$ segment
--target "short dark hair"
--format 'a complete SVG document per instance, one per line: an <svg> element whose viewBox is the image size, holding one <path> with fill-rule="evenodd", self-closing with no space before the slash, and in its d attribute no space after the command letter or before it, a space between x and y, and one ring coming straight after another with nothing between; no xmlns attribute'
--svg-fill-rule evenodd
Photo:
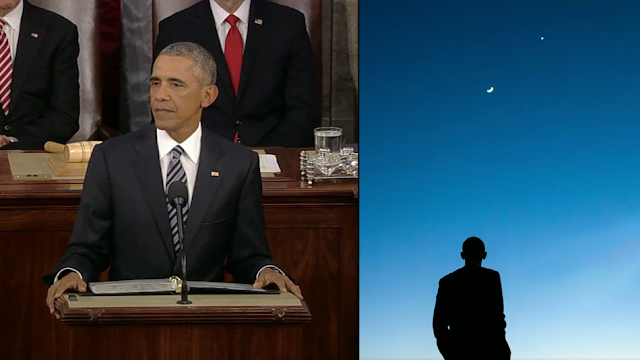
<svg viewBox="0 0 640 360"><path fill-rule="evenodd" d="M212 55L203 47L197 44L189 42L177 42L169 45L161 51L159 55L184 57L190 59L193 65L192 69L194 73L200 80L203 86L215 85L216 79L216 64Z"/></svg>
<svg viewBox="0 0 640 360"><path fill-rule="evenodd" d="M470 237L464 241L463 246L463 253L472 257L482 257L485 251L485 246L482 240L477 237Z"/></svg>

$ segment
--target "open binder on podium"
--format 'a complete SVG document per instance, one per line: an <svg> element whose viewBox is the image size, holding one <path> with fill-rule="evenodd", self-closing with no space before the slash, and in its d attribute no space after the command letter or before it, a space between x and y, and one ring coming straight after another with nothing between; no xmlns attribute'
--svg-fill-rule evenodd
<svg viewBox="0 0 640 360"><path fill-rule="evenodd" d="M90 292L95 295L127 295L160 294L180 294L182 287L182 280L175 275L167 279L153 279L133 280L94 282L88 284ZM257 289L248 284L219 282L189 281L189 294L279 294L279 290L263 289Z"/></svg>

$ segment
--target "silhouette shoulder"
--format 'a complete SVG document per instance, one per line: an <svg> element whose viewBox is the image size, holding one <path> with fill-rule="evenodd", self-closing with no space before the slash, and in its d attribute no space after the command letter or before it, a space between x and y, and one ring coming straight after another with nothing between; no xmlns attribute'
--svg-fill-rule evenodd
<svg viewBox="0 0 640 360"><path fill-rule="evenodd" d="M442 285L451 282L456 275L456 273L458 270L455 271L446 275L440 279L439 284Z"/></svg>
<svg viewBox="0 0 640 360"><path fill-rule="evenodd" d="M499 276L499 272L495 270L487 268L483 268L486 272L492 274L490 275Z"/></svg>

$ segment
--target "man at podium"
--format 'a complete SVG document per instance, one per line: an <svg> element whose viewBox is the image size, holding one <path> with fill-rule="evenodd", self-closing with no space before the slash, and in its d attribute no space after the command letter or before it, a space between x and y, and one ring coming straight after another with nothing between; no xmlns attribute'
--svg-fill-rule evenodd
<svg viewBox="0 0 640 360"><path fill-rule="evenodd" d="M282 292L290 292L302 299L300 289L279 269L272 263L269 246L265 236L262 197L262 186L258 154L247 148L225 139L202 127L200 122L203 109L212 104L219 93L215 84L216 64L211 55L201 46L191 43L175 43L164 49L155 61L150 84L150 100L155 122L142 129L111 139L96 147L89 162L77 216L67 250L54 271L43 278L50 286L46 302L52 313L59 317L54 308L54 301L68 291L85 292L88 283L98 281L100 274L109 268L109 280L160 279L182 274L176 210L168 202L167 191L173 182L182 181L188 190L188 199L182 211L188 280L223 282L225 269L233 275L235 282L253 284L258 289L274 283Z"/></svg>

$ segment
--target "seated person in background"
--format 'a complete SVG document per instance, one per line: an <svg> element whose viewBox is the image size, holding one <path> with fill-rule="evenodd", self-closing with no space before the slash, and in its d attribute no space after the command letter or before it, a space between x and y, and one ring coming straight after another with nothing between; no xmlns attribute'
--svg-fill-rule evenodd
<svg viewBox="0 0 640 360"><path fill-rule="evenodd" d="M79 129L79 73L77 60L79 53L78 31L75 25L60 15L37 7L24 0L0 0L0 103L2 108L0 112L0 149L44 149L44 142L51 141L66 144Z"/></svg>
<svg viewBox="0 0 640 360"><path fill-rule="evenodd" d="M320 121L320 107L315 74L312 46L306 28L304 15L297 10L265 0L203 0L198 3L161 21L155 48L157 52L173 42L189 41L200 44L212 54L218 65L218 77L220 85L220 94L213 105L203 111L202 125L229 140L234 140L250 147L263 146L306 147L314 146L313 129Z"/></svg>
<svg viewBox="0 0 640 360"><path fill-rule="evenodd" d="M166 192L173 181L183 181L189 190L189 200L184 211L185 221L184 243L187 250L188 280L224 282L225 263L235 282L253 284L257 289L274 283L284 292L289 291L301 298L300 290L282 271L273 265L265 233L262 198L262 183L257 152L231 142L200 126L202 111L214 101L218 93L215 83L215 61L205 49L193 43L176 43L164 49L155 62L151 78L150 101L155 123L136 131L112 139L95 147L90 160L75 224L67 250L54 272L44 276L44 281L51 284L47 299L51 313L55 313L53 302L67 290L85 292L88 283L97 281L101 273L109 267L109 280L168 278L181 273L175 209L168 210Z"/></svg>

